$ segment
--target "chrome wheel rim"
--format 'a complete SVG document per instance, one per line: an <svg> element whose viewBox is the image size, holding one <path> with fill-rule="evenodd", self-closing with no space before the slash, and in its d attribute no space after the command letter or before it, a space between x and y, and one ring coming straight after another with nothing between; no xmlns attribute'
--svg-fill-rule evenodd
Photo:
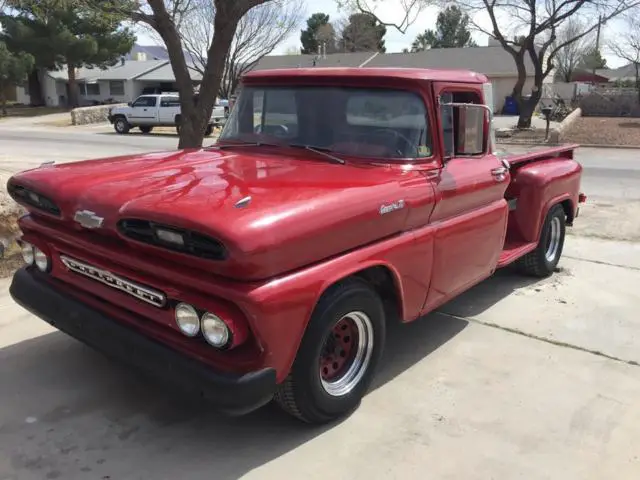
<svg viewBox="0 0 640 480"><path fill-rule="evenodd" d="M118 132L123 132L125 128L125 125L123 120L118 120L116 123L116 128Z"/></svg>
<svg viewBox="0 0 640 480"><path fill-rule="evenodd" d="M549 236L547 242L547 246L545 254L545 257L548 262L552 262L555 260L559 250L561 239L561 225L559 217L552 217L549 228Z"/></svg>
<svg viewBox="0 0 640 480"><path fill-rule="evenodd" d="M320 357L320 376L323 389L330 395L336 397L347 395L359 384L366 372L371 360L374 344L373 326L369 317L362 311L346 313L333 327L323 345Z"/></svg>

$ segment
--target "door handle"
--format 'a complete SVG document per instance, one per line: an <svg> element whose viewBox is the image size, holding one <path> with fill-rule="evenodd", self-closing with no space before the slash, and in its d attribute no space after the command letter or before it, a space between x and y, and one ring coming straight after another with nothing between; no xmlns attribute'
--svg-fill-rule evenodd
<svg viewBox="0 0 640 480"><path fill-rule="evenodd" d="M496 181L504 181L507 173L509 169L503 166L502 167L498 167L491 170L491 173L494 177Z"/></svg>

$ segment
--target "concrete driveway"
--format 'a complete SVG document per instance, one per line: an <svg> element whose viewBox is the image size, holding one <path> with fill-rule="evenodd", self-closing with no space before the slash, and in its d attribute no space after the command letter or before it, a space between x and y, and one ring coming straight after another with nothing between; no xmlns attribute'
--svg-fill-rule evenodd
<svg viewBox="0 0 640 480"><path fill-rule="evenodd" d="M183 397L160 383L149 381L56 331L13 304L7 293L9 279L0 279L0 480L81 479L298 479L501 479L623 480L640 478L640 367L640 322L636 310L640 303L640 245L635 242L634 215L622 230L620 205L636 205L640 199L639 165L633 157L611 151L581 151L590 208L577 220L574 232L568 237L559 271L549 279L537 282L504 270L424 319L390 328L387 350L376 383L356 413L337 424L319 428L306 427L270 406L243 418L228 418L214 413L196 399ZM59 138L43 133L30 143L64 148ZM135 146L108 146L101 140L94 144L92 156ZM116 137L124 142L137 141L134 137ZM81 145L93 145L87 136ZM0 132L1 143L9 134Z"/></svg>

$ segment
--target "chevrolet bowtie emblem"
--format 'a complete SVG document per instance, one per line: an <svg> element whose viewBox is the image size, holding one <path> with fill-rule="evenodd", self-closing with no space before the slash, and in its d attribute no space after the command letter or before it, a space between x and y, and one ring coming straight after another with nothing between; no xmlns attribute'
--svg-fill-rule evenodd
<svg viewBox="0 0 640 480"><path fill-rule="evenodd" d="M78 223L85 228L89 229L93 229L101 227L105 218L97 216L94 212L87 210L83 210L81 211L77 211L74 216L74 220Z"/></svg>

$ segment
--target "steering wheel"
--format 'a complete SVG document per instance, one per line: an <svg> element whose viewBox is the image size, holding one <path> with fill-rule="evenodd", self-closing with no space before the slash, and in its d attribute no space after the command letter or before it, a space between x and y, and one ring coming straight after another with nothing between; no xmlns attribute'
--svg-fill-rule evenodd
<svg viewBox="0 0 640 480"><path fill-rule="evenodd" d="M284 125L269 125L263 129L263 125L257 125L254 128L254 133L261 134L265 130L266 130L265 134L274 136L279 138L283 138L288 136L289 132L288 128Z"/></svg>
<svg viewBox="0 0 640 480"><path fill-rule="evenodd" d="M384 135L393 135L396 143L398 139L402 140L405 144L405 150L407 146L411 150L417 150L417 145L416 147L415 142L409 139L404 135L400 133L396 130L383 128L380 128L375 130L372 134L373 135L377 134L378 132ZM399 156L403 157L404 153L399 149L394 150Z"/></svg>

